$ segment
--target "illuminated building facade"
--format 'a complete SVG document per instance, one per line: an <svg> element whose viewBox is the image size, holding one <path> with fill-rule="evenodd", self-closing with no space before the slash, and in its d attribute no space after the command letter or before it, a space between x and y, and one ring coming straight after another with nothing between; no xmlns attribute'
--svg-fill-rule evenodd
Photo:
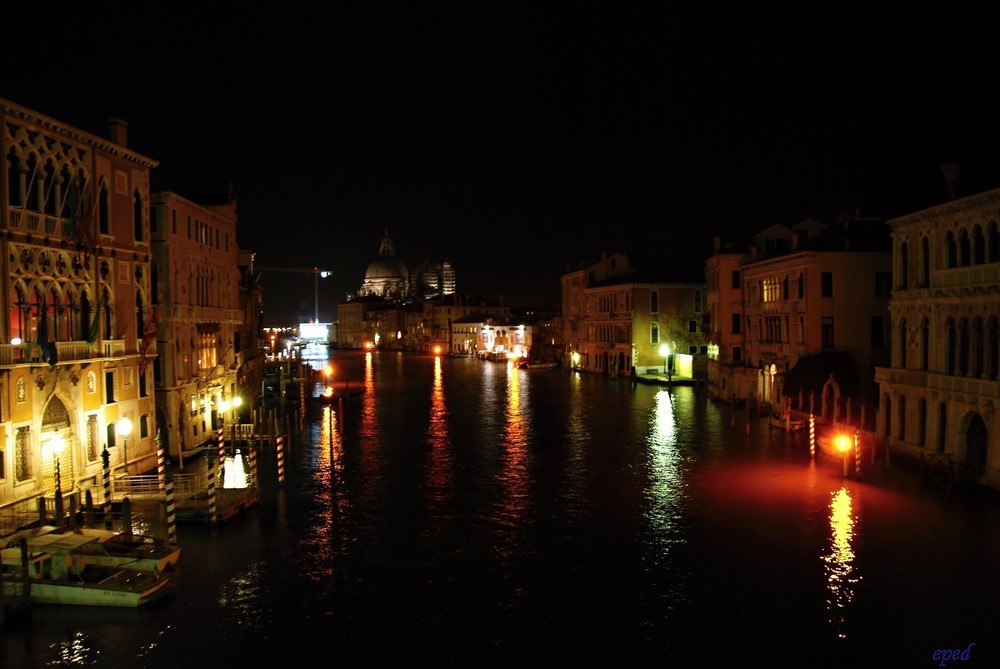
<svg viewBox="0 0 1000 669"><path fill-rule="evenodd" d="M213 439L220 424L234 421L236 397L242 399L237 382L238 369L247 356L243 334L244 313L240 301L240 255L236 240L236 202L231 199L221 204L201 205L172 192L155 193L151 200L153 267L155 286L154 300L162 315L158 335L161 354L156 364L156 404L165 448L172 457L183 459L183 454Z"/></svg>
<svg viewBox="0 0 1000 669"><path fill-rule="evenodd" d="M843 217L830 227L812 220L791 228L776 225L754 236L746 255L721 247L706 265L711 288L710 302L713 359L710 363L710 389L716 396L781 404L784 375L804 356L829 351L848 351L857 361L860 377L858 396L854 397L856 422L862 404L874 397L873 369L888 358L888 313L891 255L888 249L888 230L883 221ZM841 399L840 407L826 411L816 397L815 412L834 420L846 418L847 396ZM738 303L736 281L740 282Z"/></svg>
<svg viewBox="0 0 1000 669"><path fill-rule="evenodd" d="M453 341L453 323L472 316L485 320L490 319L506 322L510 315L510 308L498 301L474 298L452 294L426 300L422 303L422 318L416 350L431 351L436 346L441 346L442 350L454 352L459 343Z"/></svg>
<svg viewBox="0 0 1000 669"><path fill-rule="evenodd" d="M1000 329L1000 188L960 199L888 221L892 231L892 297L890 305L892 353L891 363L875 371L880 390L878 431L894 451L915 457L933 453L967 465L980 483L1000 487Z"/></svg>
<svg viewBox="0 0 1000 669"><path fill-rule="evenodd" d="M27 500L37 509L36 496L54 494L56 469L60 472L61 493L95 487L98 500L105 447L115 473L138 474L156 465L156 424L151 361L156 360L155 319L150 267L149 174L158 163L127 148L127 124L112 120L109 141L5 100L0 100L0 223L6 249L2 255L3 307L0 311L3 342L0 346L0 506L8 507Z"/></svg>
<svg viewBox="0 0 1000 669"><path fill-rule="evenodd" d="M756 383L756 374L745 362L745 346L743 333L742 266L748 250L729 244L724 245L720 237L715 238L715 253L706 262L706 279L707 285L706 302L709 315L707 365L707 387L711 396L724 399L735 397L745 398Z"/></svg>
<svg viewBox="0 0 1000 669"><path fill-rule="evenodd" d="M448 260L438 263L426 260L415 267L409 276L410 286L410 297L415 300L429 299L438 296L454 294L456 285L455 276L455 270Z"/></svg>
<svg viewBox="0 0 1000 669"><path fill-rule="evenodd" d="M564 343L569 364L576 368L615 376L629 374L634 366L641 375L667 375L676 380L689 380L703 375L707 352L704 259L693 257L664 257L617 254L603 254L600 260L562 277Z"/></svg>

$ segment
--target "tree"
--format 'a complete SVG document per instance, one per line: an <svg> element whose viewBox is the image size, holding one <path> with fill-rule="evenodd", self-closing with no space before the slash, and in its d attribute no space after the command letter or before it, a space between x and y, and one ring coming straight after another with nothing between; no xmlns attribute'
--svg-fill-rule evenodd
<svg viewBox="0 0 1000 669"><path fill-rule="evenodd" d="M787 396L795 396L801 391L806 398L812 391L819 397L828 378L832 375L839 385L842 395L848 397L857 397L860 379L858 364L853 354L848 351L825 351L800 358L796 364L785 376L782 392Z"/></svg>

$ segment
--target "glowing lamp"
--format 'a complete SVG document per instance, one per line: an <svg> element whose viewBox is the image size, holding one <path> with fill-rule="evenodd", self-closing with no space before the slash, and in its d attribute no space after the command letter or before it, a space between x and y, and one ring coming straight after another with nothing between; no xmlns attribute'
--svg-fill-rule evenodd
<svg viewBox="0 0 1000 669"><path fill-rule="evenodd" d="M123 417L118 420L115 426L116 432L123 437L123 460L125 464L125 473L128 474L127 436L132 432L132 424L129 418Z"/></svg>
<svg viewBox="0 0 1000 669"><path fill-rule="evenodd" d="M838 450L844 453L850 450L852 444L851 439L846 435L842 434L837 436L835 443Z"/></svg>

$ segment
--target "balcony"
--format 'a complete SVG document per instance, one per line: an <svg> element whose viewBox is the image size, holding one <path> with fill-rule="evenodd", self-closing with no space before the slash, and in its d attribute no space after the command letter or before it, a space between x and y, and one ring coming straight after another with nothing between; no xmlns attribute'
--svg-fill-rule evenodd
<svg viewBox="0 0 1000 669"><path fill-rule="evenodd" d="M91 360L101 358L123 358L126 353L124 340L110 340L95 344L89 344L85 341L55 342L57 364ZM33 343L24 343L20 344L0 344L0 367L9 367L27 364L46 364L41 347ZM146 353L150 356L155 355L155 344Z"/></svg>
<svg viewBox="0 0 1000 669"><path fill-rule="evenodd" d="M51 237L60 237L71 239L76 235L72 220L45 214L33 211L29 211L14 207L9 207L10 228L16 230L20 230L33 235L39 235Z"/></svg>

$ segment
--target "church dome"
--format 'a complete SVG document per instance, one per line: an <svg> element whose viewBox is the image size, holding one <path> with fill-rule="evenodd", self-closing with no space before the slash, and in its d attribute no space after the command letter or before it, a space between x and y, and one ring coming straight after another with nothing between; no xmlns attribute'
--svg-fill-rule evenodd
<svg viewBox="0 0 1000 669"><path fill-rule="evenodd" d="M371 262L368 267L365 277L366 280L380 280L389 279L406 280L408 277L408 272L404 264L391 256L380 256Z"/></svg>

